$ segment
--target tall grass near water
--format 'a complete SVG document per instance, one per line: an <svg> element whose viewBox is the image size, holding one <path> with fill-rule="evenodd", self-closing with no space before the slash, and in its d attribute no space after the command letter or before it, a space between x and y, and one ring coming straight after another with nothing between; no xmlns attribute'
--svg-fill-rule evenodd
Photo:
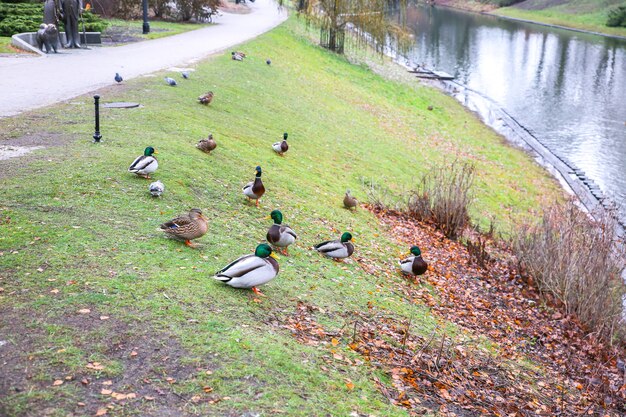
<svg viewBox="0 0 626 417"><path fill-rule="evenodd" d="M626 340L626 323L624 315L623 303L626 295L626 284L621 277L626 265L626 252L623 245L615 237L616 224L613 216L608 212L593 218L581 211L573 202L563 205L556 205L546 209L539 223L523 225L513 239L512 246L522 266L536 281L539 290L556 298L562 305L567 314L575 314L591 332L609 341L616 337Z"/></svg>

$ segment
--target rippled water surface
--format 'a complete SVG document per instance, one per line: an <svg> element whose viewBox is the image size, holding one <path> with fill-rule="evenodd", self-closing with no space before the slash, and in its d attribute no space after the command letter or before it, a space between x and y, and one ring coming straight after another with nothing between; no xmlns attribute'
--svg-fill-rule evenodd
<svg viewBox="0 0 626 417"><path fill-rule="evenodd" d="M565 156L597 183L604 193L612 197L623 209L626 204L626 40L617 39L501 19L496 17L462 12L453 9L415 6L408 10L408 23L415 34L415 45L408 54L410 61L453 74L457 81L495 101L551 150Z"/></svg>

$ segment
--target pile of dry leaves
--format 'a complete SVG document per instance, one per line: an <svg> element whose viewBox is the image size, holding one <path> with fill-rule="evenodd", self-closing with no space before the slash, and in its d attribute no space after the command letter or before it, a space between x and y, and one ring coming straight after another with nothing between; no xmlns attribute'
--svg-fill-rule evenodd
<svg viewBox="0 0 626 417"><path fill-rule="evenodd" d="M392 387L378 383L380 389L392 402L418 414L434 408L443 416L585 416L626 416L626 370L624 366L626 351L622 348L606 346L586 334L574 317L566 317L541 301L532 284L519 279L511 254L505 248L490 247L488 260L479 267L461 243L446 239L432 227L394 212L377 212L378 218L388 226L392 235L408 246L418 244L431 268L421 279L431 286L401 281L391 290L408 300L430 306L432 313L466 330L463 334L449 336L442 330L435 330L429 337L412 330L410 319L401 319L373 308L365 312L346 312L346 321L352 324L341 329L324 329L315 319L317 307L301 303L284 323L301 342L309 344L329 343L335 347L341 339L371 365L385 370L391 377ZM343 361L354 365L354 361L334 349L329 361ZM484 340L495 342L496 348L487 348Z"/></svg>

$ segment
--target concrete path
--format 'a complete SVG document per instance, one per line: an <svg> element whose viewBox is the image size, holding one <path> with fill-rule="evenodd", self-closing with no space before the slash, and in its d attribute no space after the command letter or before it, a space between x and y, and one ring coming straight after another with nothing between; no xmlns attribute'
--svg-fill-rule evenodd
<svg viewBox="0 0 626 417"><path fill-rule="evenodd" d="M173 36L149 41L145 41L117 47L93 47L89 50L63 50L58 54L50 54L44 57L12 58L0 58L0 117L11 116L27 110L38 108L75 97L114 83L113 77L118 71L126 80L172 66L183 66L252 38L269 30L287 19L287 10L279 10L273 0L257 0L248 4L253 11L249 14L224 14L216 19L215 25Z"/></svg>

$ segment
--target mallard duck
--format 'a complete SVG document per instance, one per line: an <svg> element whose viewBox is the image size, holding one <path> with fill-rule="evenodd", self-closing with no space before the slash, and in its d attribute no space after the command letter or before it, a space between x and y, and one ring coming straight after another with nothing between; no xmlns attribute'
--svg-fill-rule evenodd
<svg viewBox="0 0 626 417"><path fill-rule="evenodd" d="M160 227L164 232L180 240L184 240L187 246L194 247L190 240L202 237L208 231L208 219L203 215L201 210L194 208L189 211L189 213L173 219L171 221L161 224Z"/></svg>
<svg viewBox="0 0 626 417"><path fill-rule="evenodd" d="M273 150L281 156L289 149L288 142L287 144L288 133L284 133L283 136L283 140L275 143L272 146Z"/></svg>
<svg viewBox="0 0 626 417"><path fill-rule="evenodd" d="M231 58L232 60L243 61L243 58L245 58L245 54L238 52L233 51L232 53L231 51Z"/></svg>
<svg viewBox="0 0 626 417"><path fill-rule="evenodd" d="M279 271L278 258L272 252L272 248L266 244L261 244L256 247L255 253L243 256L230 263L215 274L213 278L223 282L235 288L249 288L259 295L264 295L256 287L264 284L276 277Z"/></svg>
<svg viewBox="0 0 626 417"><path fill-rule="evenodd" d="M261 179L262 171L260 166L256 166L256 173L255 180L245 185L242 190L245 195L250 199L255 199L257 208L259 204L259 200L265 192L265 188Z"/></svg>
<svg viewBox="0 0 626 417"><path fill-rule="evenodd" d="M207 139L202 139L197 143L196 147L202 151L210 154L210 152L216 148L217 144L215 140L213 139L213 135L211 134L210 133Z"/></svg>
<svg viewBox="0 0 626 417"><path fill-rule="evenodd" d="M166 77L164 78L167 84L171 86L176 86L177 84L176 80L170 77Z"/></svg>
<svg viewBox="0 0 626 417"><path fill-rule="evenodd" d="M160 197L164 191L164 185L160 180L156 180L158 181L152 182L149 186L149 190L150 194L154 197Z"/></svg>
<svg viewBox="0 0 626 417"><path fill-rule="evenodd" d="M122 82L123 80L122 76L118 73L116 71L114 79L118 84Z"/></svg>
<svg viewBox="0 0 626 417"><path fill-rule="evenodd" d="M189 79L189 75L190 76L188 71L182 71L181 74L184 79Z"/></svg>
<svg viewBox="0 0 626 417"><path fill-rule="evenodd" d="M278 210L273 210L270 215L271 219L273 219L274 223L268 230L266 238L269 243L280 248L284 248L283 254L288 255L287 251L287 247L295 242L297 235L288 225L282 225L283 217L282 213Z"/></svg>
<svg viewBox="0 0 626 417"><path fill-rule="evenodd" d="M350 191L351 190L347 189L343 201L344 207L348 209L357 208L358 206L358 200L352 196L351 197Z"/></svg>
<svg viewBox="0 0 626 417"><path fill-rule="evenodd" d="M158 153L153 147L149 146L144 149L144 155L137 157L129 167L128 171L134 173L147 179L150 179L150 174L156 171L158 167L158 163L157 159L153 155Z"/></svg>
<svg viewBox="0 0 626 417"><path fill-rule="evenodd" d="M210 104L214 96L214 94L212 91L208 91L208 92L198 97L199 104L200 103L206 105Z"/></svg>
<svg viewBox="0 0 626 417"><path fill-rule="evenodd" d="M354 240L352 236L349 232L344 232L339 240L327 241L318 244L314 246L314 249L322 254L335 260L340 260L348 257L352 255L354 251L354 247L352 243Z"/></svg>
<svg viewBox="0 0 626 417"><path fill-rule="evenodd" d="M410 254L414 255L409 257L400 261L400 265L403 272L412 275L422 275L427 271L428 267L427 263L422 259L420 247L416 246L412 246L410 249Z"/></svg>

